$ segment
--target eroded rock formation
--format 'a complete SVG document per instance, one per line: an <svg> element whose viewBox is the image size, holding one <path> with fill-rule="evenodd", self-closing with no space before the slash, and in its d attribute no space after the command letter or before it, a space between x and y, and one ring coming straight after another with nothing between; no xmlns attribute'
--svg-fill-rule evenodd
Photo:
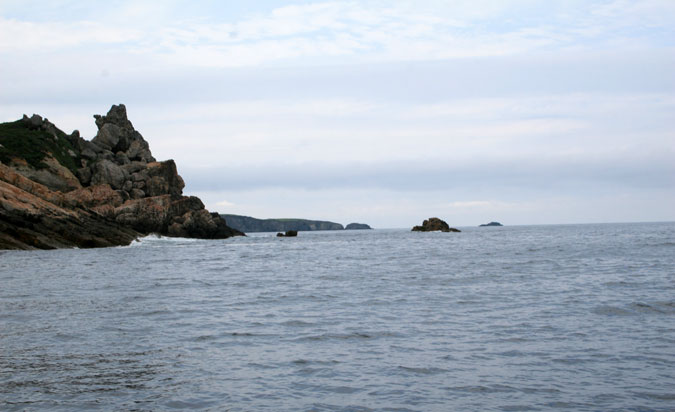
<svg viewBox="0 0 675 412"><path fill-rule="evenodd" d="M0 248L24 249L70 247L96 247L128 244L138 236L153 233L162 235L211 239L225 238L243 234L227 226L224 219L215 213L209 213L199 198L183 196L182 191L185 185L173 160L158 162L152 155L148 144L128 119L124 105L114 105L106 116L94 115L99 133L90 141L81 138L77 130L68 136L47 120L36 115L11 123L0 124L0 225Z"/></svg>

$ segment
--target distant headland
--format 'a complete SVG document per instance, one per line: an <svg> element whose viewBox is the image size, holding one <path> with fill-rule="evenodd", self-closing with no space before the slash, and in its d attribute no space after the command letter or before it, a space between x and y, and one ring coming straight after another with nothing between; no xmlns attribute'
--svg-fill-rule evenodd
<svg viewBox="0 0 675 412"><path fill-rule="evenodd" d="M248 216L229 214L220 214L227 221L229 226L244 233L263 232L309 231L334 230L372 229L367 224L351 223L344 227L342 224L329 221L287 218L260 219Z"/></svg>
<svg viewBox="0 0 675 412"><path fill-rule="evenodd" d="M106 116L94 115L98 132L91 142L81 138L78 131L67 134L39 115L25 116L17 121L0 124L0 249L46 249L76 247L82 248L127 245L138 237L153 233L167 236L212 239L221 239L244 234L232 228L216 213L210 213L198 197L181 195L185 185L173 160L157 161L152 155L148 144L128 119L125 106L121 104L112 106Z"/></svg>

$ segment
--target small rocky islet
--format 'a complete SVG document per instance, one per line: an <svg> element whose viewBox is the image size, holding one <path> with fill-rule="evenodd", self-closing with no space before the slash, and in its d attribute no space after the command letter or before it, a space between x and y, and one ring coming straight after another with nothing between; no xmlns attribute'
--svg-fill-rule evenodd
<svg viewBox="0 0 675 412"><path fill-rule="evenodd" d="M442 232L462 232L458 229L450 227L447 223L439 218L435 217L431 217L431 218L424 220L421 226L414 226L411 231L422 232L435 232L439 231Z"/></svg>
<svg viewBox="0 0 675 412"><path fill-rule="evenodd" d="M37 114L14 122L0 124L0 249L46 249L76 247L85 248L127 245L139 237L153 233L166 236L211 239L222 239L244 234L227 226L226 221L216 213L210 213L198 197L181 195L185 185L173 160L158 161L152 156L148 143L128 120L125 105L112 105L106 116L94 115L98 132L91 142L81 138L78 131L67 134Z"/></svg>
<svg viewBox="0 0 675 412"><path fill-rule="evenodd" d="M360 223L350 223L346 225L345 230L372 230L372 229L368 224Z"/></svg>
<svg viewBox="0 0 675 412"><path fill-rule="evenodd" d="M504 226L500 223L495 221L493 221L486 224L480 224L479 227L499 227Z"/></svg>

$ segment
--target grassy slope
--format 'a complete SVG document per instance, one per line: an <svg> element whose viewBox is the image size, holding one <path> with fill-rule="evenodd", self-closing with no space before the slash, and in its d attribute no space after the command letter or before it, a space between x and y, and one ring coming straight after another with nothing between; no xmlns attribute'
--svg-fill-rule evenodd
<svg viewBox="0 0 675 412"><path fill-rule="evenodd" d="M8 165L11 158L14 157L25 159L27 163L36 168L45 168L46 166L42 161L47 153L51 153L54 158L74 173L78 167L75 160L68 152L69 150L75 153L79 156L78 150L72 146L66 138L65 133L57 129L57 140L48 132L41 130L31 130L27 128L21 120L13 122L0 123L0 161Z"/></svg>

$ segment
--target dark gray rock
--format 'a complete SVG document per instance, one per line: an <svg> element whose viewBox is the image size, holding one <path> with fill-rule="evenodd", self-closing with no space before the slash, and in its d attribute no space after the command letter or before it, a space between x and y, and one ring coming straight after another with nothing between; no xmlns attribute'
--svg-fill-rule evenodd
<svg viewBox="0 0 675 412"><path fill-rule="evenodd" d="M182 190L185 186L184 182L177 172L176 166L174 160L168 160L161 162L151 162L144 171L149 178L145 180L146 184L145 193L150 196L155 196L165 194L169 194L175 197L182 196Z"/></svg>
<svg viewBox="0 0 675 412"><path fill-rule="evenodd" d="M154 162L155 160L150 151L147 143L143 140L133 140L130 144L128 149L126 153L129 159L132 160L147 162Z"/></svg>
<svg viewBox="0 0 675 412"><path fill-rule="evenodd" d="M116 161L115 160L115 156L113 152L106 149L105 148L102 152L97 155L97 159L100 160L108 160L112 162Z"/></svg>
<svg viewBox="0 0 675 412"><path fill-rule="evenodd" d="M83 167L76 170L76 176L80 182L83 186L87 186L90 184L92 176L92 172L90 168L88 167Z"/></svg>
<svg viewBox="0 0 675 412"><path fill-rule="evenodd" d="M37 114L33 114L30 118L26 115L24 113L22 120L27 127L32 130L40 129L43 123L43 118Z"/></svg>
<svg viewBox="0 0 675 412"><path fill-rule="evenodd" d="M134 188L129 192L131 199L140 199L145 197L145 193L143 190L135 188Z"/></svg>
<svg viewBox="0 0 675 412"><path fill-rule="evenodd" d="M90 161L93 161L97 159L97 153L92 150L94 149L87 147L85 147L81 152L81 156L86 159Z"/></svg>
<svg viewBox="0 0 675 412"><path fill-rule="evenodd" d="M115 162L119 165L125 165L130 164L130 161L128 157L127 157L125 153L120 151L120 152L115 153Z"/></svg>
<svg viewBox="0 0 675 412"><path fill-rule="evenodd" d="M123 202L124 202L130 199L130 196L128 192L123 190L117 190L117 192L120 196L121 197Z"/></svg>
<svg viewBox="0 0 675 412"><path fill-rule="evenodd" d="M275 236L280 237L297 237L298 233L298 232L294 230L290 230L283 233L280 232Z"/></svg>
<svg viewBox="0 0 675 412"><path fill-rule="evenodd" d="M91 184L109 184L114 189L122 189L125 182L128 178L128 174L120 166L109 160L102 160L93 165L93 174L91 180Z"/></svg>
<svg viewBox="0 0 675 412"><path fill-rule="evenodd" d="M102 126L99 130L97 134L92 140L93 143L103 148L108 150L113 151L119 142L122 131L119 126L111 123L107 123Z"/></svg>
<svg viewBox="0 0 675 412"><path fill-rule="evenodd" d="M146 162L138 161L132 161L128 164L126 164L122 166L129 174L135 174L147 168L147 164ZM145 178L139 178L136 180L140 181L141 180L145 180ZM146 177L147 179L147 174Z"/></svg>

